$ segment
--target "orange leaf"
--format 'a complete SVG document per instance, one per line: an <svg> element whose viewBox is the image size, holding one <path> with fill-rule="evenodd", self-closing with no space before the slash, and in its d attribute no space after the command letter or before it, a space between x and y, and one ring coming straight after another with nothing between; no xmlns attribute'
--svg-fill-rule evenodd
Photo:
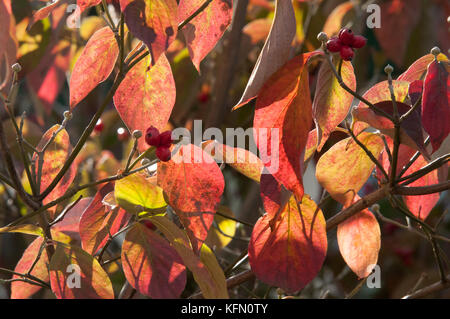
<svg viewBox="0 0 450 319"><path fill-rule="evenodd" d="M152 64L157 62L161 54L165 52L176 37L177 33L177 0L120 0L120 6L125 18L125 21L131 33L146 44L150 52Z"/></svg>
<svg viewBox="0 0 450 319"><path fill-rule="evenodd" d="M317 52L312 52L293 58L266 82L260 92L256 102L256 108L254 118L254 136L264 165L275 178L289 190L293 192L299 202L303 196L303 184L302 180L303 166L303 158L310 128L312 124L312 112L308 80L307 60Z"/></svg>
<svg viewBox="0 0 450 319"><path fill-rule="evenodd" d="M87 43L80 56L75 64L70 80L69 89L70 87L70 106L71 110L79 103L100 83L106 80L113 70L118 56L119 50L114 34L109 27L104 27L94 33Z"/></svg>
<svg viewBox="0 0 450 319"><path fill-rule="evenodd" d="M299 207L295 197L291 198L276 220L272 220L271 216L265 215L258 220L253 230L248 251L250 265L257 278L270 285L280 287L288 292L295 292L306 286L317 274L321 268L326 255L327 248L326 225L322 212L306 194Z"/></svg>
<svg viewBox="0 0 450 319"><path fill-rule="evenodd" d="M213 221L214 215L218 207L224 188L224 179L221 170L213 159L199 147L190 144L182 146L177 154L169 162L160 162L158 165L157 175L158 185L164 190L169 204L176 212L181 221L185 227L193 246L194 251L198 252L207 235L209 229Z"/></svg>
<svg viewBox="0 0 450 319"><path fill-rule="evenodd" d="M214 0L204 10L193 19L183 28L183 32L191 58L197 70L200 70L200 63L204 58L214 47L230 24L232 16L232 0ZM181 23L195 12L204 2L204 0L180 0L178 7L178 22Z"/></svg>
<svg viewBox="0 0 450 319"><path fill-rule="evenodd" d="M144 135L147 128L153 125L161 131L165 129L175 103L176 91L174 79L172 73L171 67L165 55L163 53L155 65L151 67L151 57L145 58L136 65L129 71L117 90L114 96L114 104L122 119L130 131L141 130ZM145 139L141 138L138 142L138 147L141 152L145 151L149 146L145 143Z"/></svg>
<svg viewBox="0 0 450 319"><path fill-rule="evenodd" d="M344 19L347 15L353 9L354 5L352 1L347 1L337 6L329 15L324 25L323 30L330 38L335 35L337 35L342 27L344 27Z"/></svg>
<svg viewBox="0 0 450 319"><path fill-rule="evenodd" d="M129 283L133 287L140 293L153 298L178 298L184 289L186 284L186 268L176 250L163 238L155 232L149 229L141 223L136 223L132 228L128 230L124 241L122 245L122 255L121 259L125 275Z"/></svg>
<svg viewBox="0 0 450 319"><path fill-rule="evenodd" d="M350 205L353 201L354 197L365 183L374 169L375 165L361 147L351 138L347 138L338 142L329 149L319 160L316 167L316 177L318 181L330 194L333 198L345 206ZM376 134L363 132L358 136L358 140L372 153L375 158L378 158L384 146L382 139Z"/></svg>
<svg viewBox="0 0 450 319"><path fill-rule="evenodd" d="M423 80L425 76L427 69L428 65L434 60L434 55L430 54L426 54L428 55L423 56L417 60L403 73L396 79L399 81L407 81L412 82L418 80ZM442 53L437 56L438 61L448 61L447 57Z"/></svg>
<svg viewBox="0 0 450 319"><path fill-rule="evenodd" d="M340 223L337 228L337 238L340 252L347 264L359 278L365 278L372 272L373 266L377 264L379 249L380 251L381 239L380 227L377 220L369 210L366 209Z"/></svg>

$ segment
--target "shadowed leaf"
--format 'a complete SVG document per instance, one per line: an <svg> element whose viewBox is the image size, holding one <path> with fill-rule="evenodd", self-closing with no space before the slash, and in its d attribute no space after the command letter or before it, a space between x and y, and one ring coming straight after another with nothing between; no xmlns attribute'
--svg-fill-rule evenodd
<svg viewBox="0 0 450 319"><path fill-rule="evenodd" d="M176 37L177 33L177 4L176 0L120 0L120 6L125 18L125 21L131 33L146 44L150 52L152 64L157 62L161 54L165 52Z"/></svg>
<svg viewBox="0 0 450 319"><path fill-rule="evenodd" d="M291 0L277 0L276 3L275 15L269 35L255 65L245 90L237 105L232 108L234 110L244 105L257 96L264 84L269 78L273 74L284 65L289 58L291 53L291 44L296 32L296 23L294 11Z"/></svg>
<svg viewBox="0 0 450 319"><path fill-rule="evenodd" d="M182 29L191 58L197 70L200 70L200 63L205 57L214 47L230 24L232 16L232 0L214 0L199 14L186 25ZM181 23L194 13L197 9L201 7L205 0L180 0L178 7L178 22Z"/></svg>
<svg viewBox="0 0 450 319"><path fill-rule="evenodd" d="M206 245L202 245L199 256L193 252L192 247L186 234L183 230L180 229L167 218L162 216L155 215L149 218L152 223L162 232L167 239L176 250L186 266L193 274L195 280L201 290L204 297L208 299L229 298L225 276L216 259L213 252Z"/></svg>
<svg viewBox="0 0 450 319"><path fill-rule="evenodd" d="M184 289L186 282L186 269L182 262L182 260L175 249L164 239L156 233L140 223L136 223L132 228L128 230L124 241L122 245L122 257L121 259L125 275L129 283L140 293L153 298L178 298Z"/></svg>
<svg viewBox="0 0 450 319"><path fill-rule="evenodd" d="M114 291L110 279L106 273L95 258L76 246L68 246L58 243L54 254L51 259L49 267L50 271L50 280L51 288L58 299L114 299ZM78 283L76 277L79 269L80 280Z"/></svg>

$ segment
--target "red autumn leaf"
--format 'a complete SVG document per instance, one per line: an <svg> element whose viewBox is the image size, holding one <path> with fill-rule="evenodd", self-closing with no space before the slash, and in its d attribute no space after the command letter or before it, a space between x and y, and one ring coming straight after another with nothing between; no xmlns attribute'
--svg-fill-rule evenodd
<svg viewBox="0 0 450 319"><path fill-rule="evenodd" d="M38 237L28 246L15 268L14 271L18 273L28 273L38 254L41 246L44 240L42 237ZM28 299L42 288L39 286L30 284L20 281L15 281L11 283L11 299ZM45 248L42 252L41 256L31 271L31 275L45 282L49 282L49 276L47 268L48 259ZM20 278L19 276L15 275L11 278L15 279Z"/></svg>
<svg viewBox="0 0 450 319"><path fill-rule="evenodd" d="M113 70L118 56L119 50L114 34L109 27L104 27L93 34L86 45L74 66L69 85L70 91L70 106L71 110L80 102L100 83L106 80Z"/></svg>
<svg viewBox="0 0 450 319"><path fill-rule="evenodd" d="M64 213L64 218L56 224L52 226L52 230L55 230L59 232L63 233L71 238L71 239L79 241L81 240L80 235L79 229L80 219L85 209L91 204L92 198L87 196L86 198L82 198L74 207L69 204L70 210L66 213Z"/></svg>
<svg viewBox="0 0 450 319"><path fill-rule="evenodd" d="M151 57L145 58L137 64L129 71L117 90L114 96L114 104L122 119L130 131L139 130L145 134L148 127L153 126L162 132L166 126L175 103L176 91L174 79L172 73L171 67L165 55L163 53L156 64L151 67ZM145 143L145 138L140 138L138 145L140 152L144 151L150 146Z"/></svg>
<svg viewBox="0 0 450 319"><path fill-rule="evenodd" d="M270 217L270 218L274 218L284 206L291 197L291 193L284 188L278 182L272 175L267 173L265 170L261 176L260 189L260 193L265 211Z"/></svg>
<svg viewBox="0 0 450 319"><path fill-rule="evenodd" d="M256 108L254 118L254 137L259 150L261 159L268 170L276 179L295 195L299 202L303 196L303 184L302 180L304 152L312 122L312 111L309 88L307 63L310 57L317 53L313 52L296 57L292 59L272 76L263 86L256 101Z"/></svg>
<svg viewBox="0 0 450 319"><path fill-rule="evenodd" d="M328 151L321 156L316 166L316 176L317 180L330 194L333 198L345 206L350 205L360 189L365 183L374 169L375 165L361 147L350 137L340 141L332 146ZM372 153L375 158L378 158L384 146L382 139L376 134L364 132L358 136L358 140Z"/></svg>
<svg viewBox="0 0 450 319"><path fill-rule="evenodd" d="M259 56L251 75L245 90L237 105L232 108L234 110L244 105L257 96L266 81L279 69L287 62L291 54L291 44L296 32L296 23L294 11L291 1L281 0L276 0L276 6L275 15L269 35Z"/></svg>
<svg viewBox="0 0 450 319"><path fill-rule="evenodd" d="M177 4L176 0L120 0L121 11L124 13L125 21L131 33L146 44L150 52L152 64L157 62L161 54L165 52L176 37L178 24L177 15Z"/></svg>
<svg viewBox="0 0 450 319"><path fill-rule="evenodd" d="M323 62L319 71L315 95L312 107L313 109L313 117L317 127L319 140L317 149L319 153L329 136L346 117L352 104L353 96L342 88L334 74L328 62ZM356 81L352 64L348 61L343 61L341 75L344 82L350 89L356 90Z"/></svg>
<svg viewBox="0 0 450 319"><path fill-rule="evenodd" d="M430 136L430 141L434 152L438 149L450 132L450 109L449 105L450 89L450 79L448 70L449 66L444 62L440 62L435 60L429 64L425 78L424 83L422 105L422 120L424 129Z"/></svg>
<svg viewBox="0 0 450 319"><path fill-rule="evenodd" d="M432 194L416 196L403 196L406 205L411 212L417 217L423 220L425 220L431 211L438 201L440 197L439 193L432 193ZM433 185L439 183L437 170L434 170L417 180L409 184L408 186L413 187L420 187ZM429 163L423 156L418 156L420 157L412 164L410 168L406 171L405 176L410 174L418 170Z"/></svg>
<svg viewBox="0 0 450 319"><path fill-rule="evenodd" d="M402 66L410 36L415 27L419 21L421 12L421 0L390 0L380 3L381 19L380 28L374 28L375 34L381 46L387 57L396 63L397 65ZM394 34L402 34L401 42L399 38L392 36Z"/></svg>
<svg viewBox="0 0 450 319"><path fill-rule="evenodd" d="M128 213L118 207L113 209L103 203L103 200L107 194L114 190L114 183L108 183L100 189L90 203L85 209L79 219L79 230L82 247L87 253L94 254L104 247L110 235L112 236L117 233L120 229L126 225L130 217Z"/></svg>
<svg viewBox="0 0 450 319"><path fill-rule="evenodd" d="M410 211L417 217L424 220L429 214L431 210L436 204L439 199L439 193L435 193L431 194L414 196L403 196L405 203ZM404 166L408 163L416 151L406 145L400 144L398 154L397 173L401 171ZM415 187L426 186L439 183L438 175L438 171L434 170L426 175L411 183L407 186ZM428 161L423 156L419 156L403 175L404 176L408 175L427 165ZM389 172L390 164L386 151L383 151L379 160L386 172ZM393 148L393 140L386 135L387 144L392 154ZM377 167L377 175L379 179L382 177L381 173Z"/></svg>
<svg viewBox="0 0 450 319"><path fill-rule="evenodd" d="M38 177L39 167L42 166L41 173L41 181L40 188L41 192L47 188L59 172L71 153L72 149L69 136L66 130L57 124L46 131L36 148L38 151L42 151L44 147L50 140L55 133L57 133L52 143L50 144L45 152L41 165L36 154L32 157L36 168L35 172ZM43 201L44 204L48 203L65 194L65 193L71 184L76 174L76 167L72 164L58 184L52 191Z"/></svg>
<svg viewBox="0 0 450 319"><path fill-rule="evenodd" d="M49 265L51 289L58 299L114 299L114 292L110 279L97 260L92 256L76 246L68 246L58 243ZM77 276L73 275L79 270L80 282L77 282Z"/></svg>
<svg viewBox="0 0 450 319"><path fill-rule="evenodd" d="M423 56L417 60L403 73L396 79L399 81L405 81L412 82L416 80L423 80L425 77L428 65L434 60L434 55L430 54L426 54L428 55ZM438 61L448 61L447 57L442 53L437 56Z"/></svg>
<svg viewBox="0 0 450 319"><path fill-rule="evenodd" d="M184 289L186 282L186 268L176 250L162 237L142 224L136 223L127 233L124 241L122 245L122 255L121 259L125 276L132 287L133 287L140 293L147 296L160 299L165 298L178 298Z"/></svg>
<svg viewBox="0 0 450 319"><path fill-rule="evenodd" d="M181 221L185 227L193 246L194 251L198 252L207 235L209 229L212 223L224 189L224 178L219 167L211 156L195 145L190 144L182 146L176 155L169 162L159 162L157 173L158 184L165 192L169 204L176 212Z"/></svg>
<svg viewBox="0 0 450 319"><path fill-rule="evenodd" d="M232 0L215 0L208 4L208 6L182 29L191 58L197 70L200 70L200 63L205 57L214 47L230 24L232 16ZM180 0L178 7L178 22L181 23L193 14L196 10L202 6L205 0Z"/></svg>
<svg viewBox="0 0 450 319"><path fill-rule="evenodd" d="M266 283L283 289L288 292L295 292L306 286L317 274L321 268L326 255L327 248L326 225L322 212L306 194L300 205L293 196L276 219L266 214L258 220L253 230L248 251L251 268L257 278Z"/></svg>
<svg viewBox="0 0 450 319"><path fill-rule="evenodd" d="M377 220L369 210L365 209L339 224L337 230L337 238L340 252L347 264L358 277L359 278L365 278L372 272L373 268L377 263L381 242L380 228Z"/></svg>

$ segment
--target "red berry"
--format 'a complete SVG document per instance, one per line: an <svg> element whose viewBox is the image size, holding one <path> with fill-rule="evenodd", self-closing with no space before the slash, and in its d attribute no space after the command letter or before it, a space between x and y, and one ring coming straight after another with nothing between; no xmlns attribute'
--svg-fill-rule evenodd
<svg viewBox="0 0 450 319"><path fill-rule="evenodd" d="M171 138L172 132L170 131L165 131L159 135L160 139L160 143L159 146L163 146L169 148L172 143L172 136Z"/></svg>
<svg viewBox="0 0 450 319"><path fill-rule="evenodd" d="M198 96L198 98L197 96L199 102L201 103L205 103L209 101L210 95L209 93L205 92L201 92Z"/></svg>
<svg viewBox="0 0 450 319"><path fill-rule="evenodd" d="M368 40L364 37L360 35L355 35L353 39L353 41L351 45L353 48L357 48L358 49L364 47L367 41Z"/></svg>
<svg viewBox="0 0 450 319"><path fill-rule="evenodd" d="M334 37L329 40L328 39L326 46L327 44L327 50L329 50L331 52L339 52L341 49L342 45L340 41L337 37Z"/></svg>
<svg viewBox="0 0 450 319"><path fill-rule="evenodd" d="M340 55L343 60L348 61L352 60L353 56L354 56L354 52L352 48L348 46L343 46L340 51Z"/></svg>
<svg viewBox="0 0 450 319"><path fill-rule="evenodd" d="M102 120L100 119L99 118L94 128L94 131L98 133L102 132L103 128L104 130L104 125Z"/></svg>
<svg viewBox="0 0 450 319"><path fill-rule="evenodd" d="M350 29L344 28L340 30L339 35L339 39L343 45L348 45L348 46L352 45L354 36L353 32Z"/></svg>
<svg viewBox="0 0 450 319"><path fill-rule="evenodd" d="M127 130L128 129L122 128L124 127L119 127L117 130L117 135L119 140L122 141L126 141L130 136L130 135Z"/></svg>
<svg viewBox="0 0 450 319"><path fill-rule="evenodd" d="M146 133L145 138L146 143L151 146L159 146L160 144L160 134L158 129L153 126L151 126L147 129Z"/></svg>
<svg viewBox="0 0 450 319"><path fill-rule="evenodd" d="M161 161L165 162L170 160L171 156L171 152L169 148L167 147L161 146L159 147L158 147L156 151L156 155Z"/></svg>

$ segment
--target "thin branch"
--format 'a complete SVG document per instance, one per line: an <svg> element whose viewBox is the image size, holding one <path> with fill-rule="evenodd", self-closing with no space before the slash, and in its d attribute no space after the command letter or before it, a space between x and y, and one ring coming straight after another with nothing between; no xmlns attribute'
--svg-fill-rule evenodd
<svg viewBox="0 0 450 319"><path fill-rule="evenodd" d="M178 25L178 30L180 30L190 22L208 6L212 1L213 0L206 0L194 13L185 20Z"/></svg>

